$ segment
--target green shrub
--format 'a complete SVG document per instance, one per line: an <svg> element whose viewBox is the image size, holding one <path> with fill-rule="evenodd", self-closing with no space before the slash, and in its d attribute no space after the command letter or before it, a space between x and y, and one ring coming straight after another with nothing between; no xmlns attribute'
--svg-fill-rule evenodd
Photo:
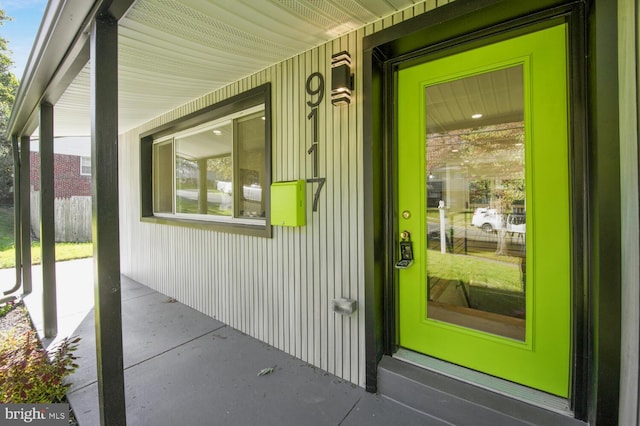
<svg viewBox="0 0 640 426"><path fill-rule="evenodd" d="M11 330L1 335L0 352L0 398L2 403L52 403L61 402L65 396L70 384L64 382L64 378L73 372L78 366L75 362L76 357L72 354L77 348L79 338L72 339L66 338L50 351L43 349L34 330L19 332Z"/></svg>
<svg viewBox="0 0 640 426"><path fill-rule="evenodd" d="M11 302L8 302L2 306L0 306L0 318L8 314L16 305L13 301L9 301Z"/></svg>

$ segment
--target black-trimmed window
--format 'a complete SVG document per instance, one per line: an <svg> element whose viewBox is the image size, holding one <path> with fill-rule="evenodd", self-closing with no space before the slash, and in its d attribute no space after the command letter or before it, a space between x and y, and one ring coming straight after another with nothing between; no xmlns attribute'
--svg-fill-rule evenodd
<svg viewBox="0 0 640 426"><path fill-rule="evenodd" d="M209 107L143 135L141 141L142 201L142 216L146 219L178 224L193 224L225 228L226 230L266 236L270 236L270 228L268 224L270 175L270 85L266 84Z"/></svg>

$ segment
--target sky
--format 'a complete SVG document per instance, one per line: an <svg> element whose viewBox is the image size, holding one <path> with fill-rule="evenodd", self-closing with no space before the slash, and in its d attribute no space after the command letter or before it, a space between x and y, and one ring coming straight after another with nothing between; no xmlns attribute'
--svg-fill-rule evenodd
<svg viewBox="0 0 640 426"><path fill-rule="evenodd" d="M17 78L21 80L36 35L39 28L43 13L48 0L0 0L0 9L4 10L7 16L14 19L11 21L5 21L0 28L0 36L8 41L8 46L11 51L11 57L14 61L14 65L12 71Z"/></svg>

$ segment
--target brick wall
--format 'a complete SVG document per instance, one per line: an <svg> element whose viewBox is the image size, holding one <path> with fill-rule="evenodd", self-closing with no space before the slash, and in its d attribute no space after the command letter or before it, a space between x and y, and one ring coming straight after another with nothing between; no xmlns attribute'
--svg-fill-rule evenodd
<svg viewBox="0 0 640 426"><path fill-rule="evenodd" d="M58 154L54 154L54 186L55 190L54 194L55 198L68 198L72 196L91 196L91 175L80 175L80 167L81 157L77 156ZM34 191L40 191L39 169L40 165L40 157L38 152L31 152L30 173L31 185Z"/></svg>

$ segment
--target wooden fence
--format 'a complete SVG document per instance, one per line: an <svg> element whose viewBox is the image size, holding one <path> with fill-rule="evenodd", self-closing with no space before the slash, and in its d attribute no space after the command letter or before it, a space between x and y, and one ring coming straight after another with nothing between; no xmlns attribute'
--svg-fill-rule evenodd
<svg viewBox="0 0 640 426"><path fill-rule="evenodd" d="M87 242L92 240L92 229L91 224L92 204L91 197L85 196L74 196L69 198L56 198L54 202L55 218L55 238L56 242ZM40 238L40 195L38 190L31 193L31 226L33 235L38 239Z"/></svg>

